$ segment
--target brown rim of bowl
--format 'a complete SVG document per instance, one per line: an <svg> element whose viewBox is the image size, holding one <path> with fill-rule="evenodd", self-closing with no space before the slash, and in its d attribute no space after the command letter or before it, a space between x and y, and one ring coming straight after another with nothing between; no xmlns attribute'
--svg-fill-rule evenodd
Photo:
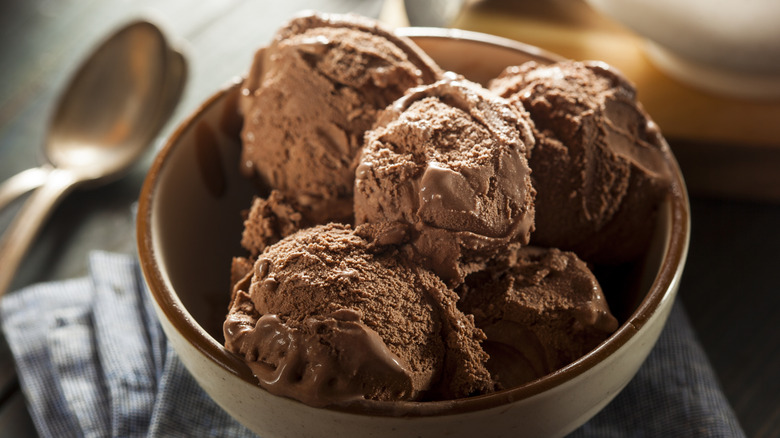
<svg viewBox="0 0 780 438"><path fill-rule="evenodd" d="M690 231L689 200L680 169L670 151L669 162L674 177L671 196L670 239L665 249L659 270L647 294L638 307L616 332L594 350L563 368L524 385L490 394L455 400L420 402L383 402L365 401L356 405L327 407L332 410L365 415L421 417L447 415L488 409L531 397L564 383L584 373L625 345L646 323L664 301L673 299L672 290L678 286L687 255ZM151 225L151 202L160 172L183 133L192 128L195 119L226 94L241 84L237 79L210 97L176 129L155 159L143 185L139 199L137 226L137 241L141 266L152 296L172 325L199 351L222 368L250 384L257 384L250 370L241 359L229 352L203 329L185 308L174 291L170 290L156 260ZM432 28L403 28L398 33L411 38L445 38L500 46L519 51L544 61L564 59L536 47L503 38L475 32Z"/></svg>

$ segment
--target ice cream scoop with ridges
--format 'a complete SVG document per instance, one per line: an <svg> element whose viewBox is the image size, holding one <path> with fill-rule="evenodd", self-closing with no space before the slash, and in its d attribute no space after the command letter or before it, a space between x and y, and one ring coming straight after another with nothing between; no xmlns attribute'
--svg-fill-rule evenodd
<svg viewBox="0 0 780 438"><path fill-rule="evenodd" d="M533 140L525 112L490 93L479 85L450 73L442 81L413 89L383 112L375 128L368 132L355 179L355 223L400 222L410 227L412 258L435 272L451 285L459 284L465 275L479 266L505 244L512 242L527 243L534 223L534 192L525 155Z"/></svg>
<svg viewBox="0 0 780 438"><path fill-rule="evenodd" d="M294 199L303 207L304 216L316 224L334 220L351 220L352 194L356 157L363 143L364 132L374 124L378 112L399 97L409 88L437 80L442 72L430 58L408 39L398 36L375 21L356 16L307 13L292 20L278 31L271 45L258 51L242 91L241 108L245 118L242 134L242 170L248 175L258 178L264 186L273 188Z"/></svg>
<svg viewBox="0 0 780 438"><path fill-rule="evenodd" d="M460 297L459 306L464 312L474 315L476 324L486 333L487 339L483 346L490 356L488 367L504 389L523 384L561 368L589 352L616 330L619 324L612 314L598 281L589 268L576 254L555 249L513 245L481 271L470 275L457 290Z"/></svg>
<svg viewBox="0 0 780 438"><path fill-rule="evenodd" d="M285 238L264 250L254 265L253 272L235 286L230 311L224 325L227 349L242 356L256 375L261 386L276 394L283 395L317 406L355 402L362 399L389 400L453 399L492 391L495 384L485 366L487 356L479 345L485 335L474 326L473 319L456 308L457 296L432 273L404 262L393 246L384 246L364 237L360 227L355 231L349 225L330 224L306 229Z"/></svg>
<svg viewBox="0 0 780 438"><path fill-rule="evenodd" d="M524 107L531 115L536 143L529 155L533 183L536 190L536 227L531 243L541 246L572 250L588 262L616 264L634 260L645 251L658 205L670 188L671 175L668 165L668 149L662 141L658 129L637 101L635 88L614 68L599 62L566 61L543 66L533 62L508 68L489 85L491 90Z"/></svg>

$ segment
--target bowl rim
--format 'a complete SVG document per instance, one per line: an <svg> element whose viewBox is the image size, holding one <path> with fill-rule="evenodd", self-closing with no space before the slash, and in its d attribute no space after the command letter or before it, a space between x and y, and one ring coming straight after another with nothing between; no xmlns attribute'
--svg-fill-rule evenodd
<svg viewBox="0 0 780 438"><path fill-rule="evenodd" d="M687 191L680 169L665 140L662 138L673 177L670 204L669 240L665 248L658 271L646 295L637 308L615 332L592 351L559 370L521 386L483 395L452 400L417 402L395 402L361 401L358 405L330 406L325 409L352 414L378 416L433 417L485 410L530 398L569 381L586 372L627 344L668 300L674 300L674 292L679 284L687 254L690 236L690 209ZM198 351L221 368L263 391L248 367L239 357L229 352L202 328L186 309L174 291L170 289L158 262L159 256L155 248L152 226L152 206L160 175L181 138L195 123L201 115L231 92L238 92L242 79L236 78L209 97L178 125L156 156L144 181L139 198L136 231L140 265L149 290L157 306L171 325ZM396 32L412 39L425 38L462 40L511 49L548 62L564 59L560 56L531 45L483 33L451 29L427 28L399 28Z"/></svg>

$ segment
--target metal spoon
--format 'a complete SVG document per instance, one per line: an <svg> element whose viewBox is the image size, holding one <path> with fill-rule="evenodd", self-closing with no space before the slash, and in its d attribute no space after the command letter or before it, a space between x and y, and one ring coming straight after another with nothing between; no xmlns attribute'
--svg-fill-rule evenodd
<svg viewBox="0 0 780 438"><path fill-rule="evenodd" d="M0 297L5 293L27 250L53 208L70 190L80 185L99 185L116 179L123 175L148 147L172 112L182 93L186 72L184 57L169 45L160 29L147 21L136 21L122 28L100 45L75 74L60 101L53 118L44 149L49 162L39 168L27 170L12 178L0 189L0 201L6 203L29 190L36 188L0 240Z"/></svg>

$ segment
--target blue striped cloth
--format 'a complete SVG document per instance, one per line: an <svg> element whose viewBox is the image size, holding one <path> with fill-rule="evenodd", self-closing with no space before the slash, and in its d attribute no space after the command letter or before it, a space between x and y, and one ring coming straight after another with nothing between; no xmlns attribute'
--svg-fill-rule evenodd
<svg viewBox="0 0 780 438"><path fill-rule="evenodd" d="M220 409L200 388L168 345L155 315L134 257L96 251L90 257L90 275L86 278L34 285L7 295L0 304L2 327L16 361L21 385L38 431L42 437L188 437L195 436L250 437L255 436ZM740 437L744 435L689 324L681 305L677 303L657 345L637 375L622 393L599 414L570 436L578 437Z"/></svg>

